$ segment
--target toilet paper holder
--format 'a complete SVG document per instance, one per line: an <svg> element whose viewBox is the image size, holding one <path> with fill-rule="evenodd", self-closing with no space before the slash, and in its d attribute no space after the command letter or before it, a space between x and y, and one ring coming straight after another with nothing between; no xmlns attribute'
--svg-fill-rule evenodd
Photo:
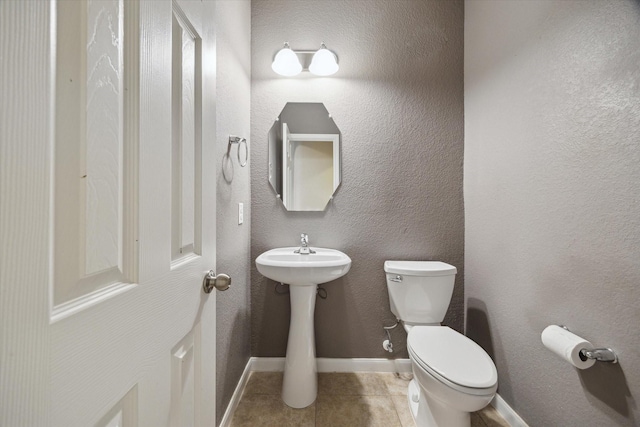
<svg viewBox="0 0 640 427"><path fill-rule="evenodd" d="M583 348L580 352L580 356L583 360L592 359L603 362L616 363L618 362L617 356L613 350L609 348L600 348L596 349L588 350Z"/></svg>
<svg viewBox="0 0 640 427"><path fill-rule="evenodd" d="M579 357L584 361L590 359L602 362L617 363L618 359L616 353L610 348L605 348L587 349L585 348L580 350ZM557 325L559 326L568 331L570 329L564 325Z"/></svg>

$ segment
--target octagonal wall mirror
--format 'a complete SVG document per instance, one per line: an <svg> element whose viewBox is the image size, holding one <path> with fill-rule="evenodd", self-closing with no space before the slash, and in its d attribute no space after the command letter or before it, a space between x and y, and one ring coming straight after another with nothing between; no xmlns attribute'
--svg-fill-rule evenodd
<svg viewBox="0 0 640 427"><path fill-rule="evenodd" d="M269 183L288 211L323 211L333 196L341 181L340 132L323 103L287 103L269 131L268 139L269 143L268 165Z"/></svg>

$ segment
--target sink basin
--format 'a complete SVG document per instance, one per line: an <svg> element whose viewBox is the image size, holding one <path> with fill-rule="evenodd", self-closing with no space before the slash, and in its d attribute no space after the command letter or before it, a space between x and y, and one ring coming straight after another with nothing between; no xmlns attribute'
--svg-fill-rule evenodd
<svg viewBox="0 0 640 427"><path fill-rule="evenodd" d="M256 258L256 265L259 272L266 277L289 285L291 312L288 341L286 353L283 379L282 398L285 404L293 408L305 408L315 401L317 394L317 369L315 356L314 315L317 285L340 278L348 272L351 266L351 259L345 254L337 250L313 247L314 254L296 254L297 247L284 247L267 251Z"/></svg>
<svg viewBox="0 0 640 427"><path fill-rule="evenodd" d="M264 276L272 280L295 286L306 285L316 285L334 280L343 276L349 271L351 264L350 257L338 250L321 248L312 248L317 253L309 254L296 254L297 247L275 248L263 253L256 259L257 270Z"/></svg>

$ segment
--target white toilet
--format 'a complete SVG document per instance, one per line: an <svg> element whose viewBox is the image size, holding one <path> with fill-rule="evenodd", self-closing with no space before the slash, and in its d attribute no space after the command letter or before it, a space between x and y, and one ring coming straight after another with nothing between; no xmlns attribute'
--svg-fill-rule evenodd
<svg viewBox="0 0 640 427"><path fill-rule="evenodd" d="M402 323L408 333L407 346L411 361L414 378L409 385L408 399L412 414L418 427L470 427L470 413L482 409L493 399L497 388L497 371L489 355L475 342L454 330L441 324L449 305L453 291L456 268L446 263L435 261L386 261L384 267L389 294L391 310Z"/></svg>

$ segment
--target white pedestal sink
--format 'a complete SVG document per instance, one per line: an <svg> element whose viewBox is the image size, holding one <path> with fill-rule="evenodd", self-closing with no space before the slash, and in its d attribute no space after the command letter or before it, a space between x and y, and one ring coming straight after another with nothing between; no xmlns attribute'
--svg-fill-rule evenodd
<svg viewBox="0 0 640 427"><path fill-rule="evenodd" d="M287 405L294 408L304 408L313 403L317 395L317 373L315 356L314 315L317 285L342 277L350 270L351 259L345 254L337 250L320 248L313 248L314 254L296 254L297 246L273 249L263 253L256 260L256 265L259 272L267 278L290 285L291 316L284 373L282 398Z"/></svg>

